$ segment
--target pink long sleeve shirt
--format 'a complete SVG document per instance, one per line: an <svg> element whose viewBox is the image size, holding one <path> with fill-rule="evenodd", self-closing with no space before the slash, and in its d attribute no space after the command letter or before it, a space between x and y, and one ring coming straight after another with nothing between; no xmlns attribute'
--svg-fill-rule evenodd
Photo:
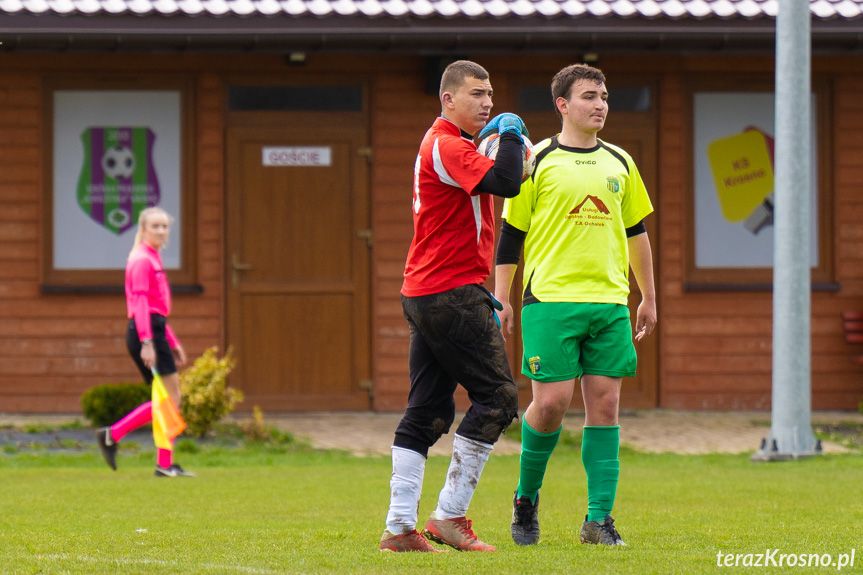
<svg viewBox="0 0 863 575"><path fill-rule="evenodd" d="M135 319L137 331L140 340L152 339L152 331L150 319L150 312L168 317L171 309L171 296L167 277L163 268L159 252L145 243L141 243L128 258L125 274L125 289L127 304L127 317ZM175 348L180 344L170 328L166 323L166 337L171 349Z"/></svg>

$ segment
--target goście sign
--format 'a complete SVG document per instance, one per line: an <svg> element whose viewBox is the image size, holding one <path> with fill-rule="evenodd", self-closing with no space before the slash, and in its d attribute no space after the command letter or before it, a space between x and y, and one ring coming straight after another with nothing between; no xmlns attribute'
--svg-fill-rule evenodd
<svg viewBox="0 0 863 575"><path fill-rule="evenodd" d="M322 146L320 147L266 147L262 148L262 166L318 166L325 167L331 165L331 148Z"/></svg>

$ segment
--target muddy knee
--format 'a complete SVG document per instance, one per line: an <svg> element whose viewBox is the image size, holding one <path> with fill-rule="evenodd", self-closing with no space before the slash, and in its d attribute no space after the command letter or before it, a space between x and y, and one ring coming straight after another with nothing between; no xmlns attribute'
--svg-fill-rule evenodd
<svg viewBox="0 0 863 575"><path fill-rule="evenodd" d="M454 421L455 414L453 413L443 417L436 417L432 422L432 426L431 430L432 436L432 445L438 441L442 435L448 433Z"/></svg>
<svg viewBox="0 0 863 575"><path fill-rule="evenodd" d="M494 393L492 399L492 405L483 418L483 424L481 432L483 436L481 440L488 443L492 443L496 442L500 435L512 422L517 417L518 409L518 391L516 386L513 382L508 382L497 389Z"/></svg>
<svg viewBox="0 0 863 575"><path fill-rule="evenodd" d="M406 411L395 432L394 446L411 449L427 457L429 448L435 444L443 434L448 432L455 418L455 400L449 397L449 401L431 408L421 407L409 407Z"/></svg>

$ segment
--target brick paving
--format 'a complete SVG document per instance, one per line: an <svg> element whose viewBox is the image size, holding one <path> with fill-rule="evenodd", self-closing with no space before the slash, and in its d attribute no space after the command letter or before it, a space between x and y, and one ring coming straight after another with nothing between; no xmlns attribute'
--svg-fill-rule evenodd
<svg viewBox="0 0 863 575"><path fill-rule="evenodd" d="M726 453L752 453L759 449L762 440L769 435L771 414L767 412L704 412L653 410L622 413L620 418L622 443L644 452L671 452L683 454ZM314 447L343 449L358 455L387 455L401 414L397 413L345 413L327 412L286 414L264 417L279 428L309 439ZM851 423L863 425L863 414L856 412L814 412L812 416L812 424ZM495 446L495 454L518 454L521 444L504 436ZM450 433L444 436L430 451L430 455L448 455L451 451L454 425ZM583 425L583 414L571 413L564 421L564 429L576 431ZM825 452L844 452L848 449L825 441L823 448Z"/></svg>
<svg viewBox="0 0 863 575"><path fill-rule="evenodd" d="M622 412L620 419L622 443L644 452L672 452L682 454L728 453L751 453L757 451L762 440L769 435L771 414L767 412L709 412L658 410ZM311 412L297 413L264 414L265 422L309 440L313 447L341 449L357 455L389 455L394 431L401 417L399 413L351 412ZM24 426L33 424L58 425L84 419L80 414L58 415L0 414L0 425ZM812 425L850 423L863 426L863 414L856 412L813 412ZM495 454L519 454L521 444L505 436L495 445ZM450 433L444 436L430 451L430 455L450 455L455 423ZM565 418L564 429L578 431L583 423L583 413L571 413ZM824 442L823 448L826 453L849 451L840 445ZM248 414L234 414L233 419L238 420L248 419Z"/></svg>

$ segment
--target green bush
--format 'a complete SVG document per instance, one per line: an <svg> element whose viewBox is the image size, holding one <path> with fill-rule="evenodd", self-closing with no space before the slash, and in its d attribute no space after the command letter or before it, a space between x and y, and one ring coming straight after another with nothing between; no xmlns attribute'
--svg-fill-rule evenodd
<svg viewBox="0 0 863 575"><path fill-rule="evenodd" d="M84 414L96 428L111 425L140 405L151 400L151 388L144 383L134 383L104 384L89 389L81 396L81 403Z"/></svg>
<svg viewBox="0 0 863 575"><path fill-rule="evenodd" d="M203 355L194 361L193 365L179 374L182 398L181 413L187 425L186 433L200 437L206 435L226 415L230 413L238 402L242 401L243 396L240 391L227 386L226 378L235 365L230 348L222 359L217 358L217 347L212 347L205 351Z"/></svg>

